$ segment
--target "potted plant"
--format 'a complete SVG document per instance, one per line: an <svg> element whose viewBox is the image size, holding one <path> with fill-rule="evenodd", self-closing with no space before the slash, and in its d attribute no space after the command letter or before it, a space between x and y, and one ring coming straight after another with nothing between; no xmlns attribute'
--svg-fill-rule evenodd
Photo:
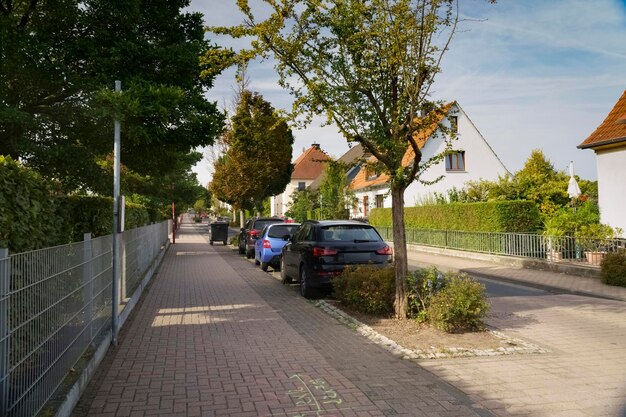
<svg viewBox="0 0 626 417"><path fill-rule="evenodd" d="M571 210L558 210L549 217L544 220L544 228L542 234L545 240L546 251L547 259L551 261L560 261L563 257L563 248L566 240L570 235L571 231L574 230L574 219Z"/></svg>
<svg viewBox="0 0 626 417"><path fill-rule="evenodd" d="M588 263L594 265L599 265L605 252L603 249L607 246L607 240L616 237L616 232L610 226L598 223L597 224L581 225L576 232L575 235L577 242L582 248Z"/></svg>

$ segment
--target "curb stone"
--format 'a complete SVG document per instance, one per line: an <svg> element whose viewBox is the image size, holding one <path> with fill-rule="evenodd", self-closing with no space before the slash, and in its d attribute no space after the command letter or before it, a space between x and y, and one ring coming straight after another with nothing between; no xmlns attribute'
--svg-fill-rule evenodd
<svg viewBox="0 0 626 417"><path fill-rule="evenodd" d="M390 352L395 356L408 360L423 359L435 359L484 356L497 356L519 354L542 354L549 353L550 351L537 345L515 338L508 336L501 332L488 328L488 332L497 337L510 346L493 349L476 349L457 347L438 349L434 348L425 350L419 349L413 350L405 348L394 341L376 331L369 326L359 321L338 308L330 304L323 300L318 300L312 303L320 309L373 342L379 345Z"/></svg>

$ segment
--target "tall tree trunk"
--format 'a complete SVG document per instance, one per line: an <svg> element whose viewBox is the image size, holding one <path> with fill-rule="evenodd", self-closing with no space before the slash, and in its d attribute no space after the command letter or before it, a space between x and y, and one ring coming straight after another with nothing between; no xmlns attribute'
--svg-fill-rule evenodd
<svg viewBox="0 0 626 417"><path fill-rule="evenodd" d="M404 188L391 188L392 202L392 221L393 231L395 275L396 289L394 306L396 318L403 319L407 318L408 306L407 287L406 278L408 267L404 213Z"/></svg>
<svg viewBox="0 0 626 417"><path fill-rule="evenodd" d="M245 220L244 211L242 210L239 211L240 215L240 228L243 228L245 224Z"/></svg>

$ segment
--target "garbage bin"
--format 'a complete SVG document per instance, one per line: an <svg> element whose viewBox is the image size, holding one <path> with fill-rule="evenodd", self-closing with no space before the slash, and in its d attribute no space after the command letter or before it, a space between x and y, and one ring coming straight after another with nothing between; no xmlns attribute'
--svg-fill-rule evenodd
<svg viewBox="0 0 626 417"><path fill-rule="evenodd" d="M212 246L214 241L222 241L225 246L228 240L228 232L229 222L215 221L210 224L210 243Z"/></svg>

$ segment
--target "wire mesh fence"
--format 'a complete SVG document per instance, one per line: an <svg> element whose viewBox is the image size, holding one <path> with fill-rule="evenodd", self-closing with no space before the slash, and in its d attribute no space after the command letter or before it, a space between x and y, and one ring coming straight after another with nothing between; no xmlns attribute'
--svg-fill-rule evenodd
<svg viewBox="0 0 626 417"><path fill-rule="evenodd" d="M87 234L84 241L40 250L9 255L6 249L0 249L0 416L21 417L36 415L53 395L84 354L95 347L97 341L111 328L112 300L112 235L93 239ZM157 256L168 237L167 222L125 231L121 239L126 249L126 259L121 258L127 269L126 275L133 288Z"/></svg>
<svg viewBox="0 0 626 417"><path fill-rule="evenodd" d="M555 237L536 234L514 233L480 232L416 229L406 229L406 243L498 255L522 257L552 261L586 262L597 266L601 254L626 248L626 239L577 239L573 237ZM375 227L385 240L393 240L392 227Z"/></svg>

